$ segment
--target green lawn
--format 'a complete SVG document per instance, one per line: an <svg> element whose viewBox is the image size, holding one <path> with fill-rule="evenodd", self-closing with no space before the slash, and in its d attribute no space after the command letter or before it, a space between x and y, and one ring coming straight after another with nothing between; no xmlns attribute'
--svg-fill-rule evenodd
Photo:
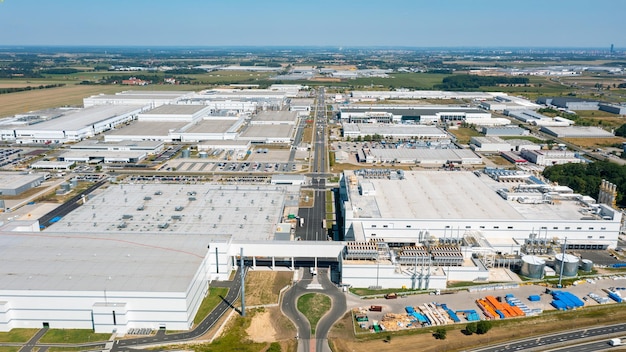
<svg viewBox="0 0 626 352"><path fill-rule="evenodd" d="M307 318L310 323L311 327L311 332L314 336L317 324L321 318L326 312L330 310L331 305L331 301L329 297L323 294L311 293L302 296L298 298L297 305L297 309Z"/></svg>
<svg viewBox="0 0 626 352"><path fill-rule="evenodd" d="M199 324L218 304L222 301L221 297L225 297L228 292L228 288L218 287L209 287L209 293L203 300L194 319L194 324Z"/></svg>
<svg viewBox="0 0 626 352"><path fill-rule="evenodd" d="M105 341L110 338L111 334L107 334L95 333L91 330L83 329L49 329L39 341L42 343L65 343L69 344L101 341Z"/></svg>
<svg viewBox="0 0 626 352"><path fill-rule="evenodd" d="M0 332L0 342L5 342L9 343L14 342L27 342L39 329L19 329L15 328L8 332Z"/></svg>

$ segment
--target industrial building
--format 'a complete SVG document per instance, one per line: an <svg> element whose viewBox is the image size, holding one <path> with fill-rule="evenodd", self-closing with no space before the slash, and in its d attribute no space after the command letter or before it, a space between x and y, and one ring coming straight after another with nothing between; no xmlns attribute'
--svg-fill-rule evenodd
<svg viewBox="0 0 626 352"><path fill-rule="evenodd" d="M143 112L138 115L138 121L148 121L159 122L163 121L174 122L191 122L200 120L209 114L210 108L203 105L176 105L166 104Z"/></svg>
<svg viewBox="0 0 626 352"><path fill-rule="evenodd" d="M419 90L413 91L407 90L397 90L393 91L352 91L350 100L359 102L392 99L457 99L461 100L465 99L474 100L482 100L493 99L495 95L500 95L503 93L481 92L457 92L449 91Z"/></svg>
<svg viewBox="0 0 626 352"><path fill-rule="evenodd" d="M433 106L409 106L379 105L367 107L350 105L340 107L339 117L342 122L355 123L368 123L366 122L391 123L410 122L420 124L430 124L449 121L465 121L469 123L483 124L478 121L486 121L491 119L491 113L475 108L439 105ZM499 122L499 120L493 120L493 122ZM507 119L506 123L510 123Z"/></svg>
<svg viewBox="0 0 626 352"><path fill-rule="evenodd" d="M262 111L252 117L250 121L250 125L279 125L283 124L290 125L295 125L297 120L298 116L297 112L293 111Z"/></svg>
<svg viewBox="0 0 626 352"><path fill-rule="evenodd" d="M194 92L186 91L124 91L113 95L101 94L92 96L83 99L83 105L85 108L93 106L104 105L125 105L140 106L149 108L153 108L167 104L175 104L181 100L194 94Z"/></svg>
<svg viewBox="0 0 626 352"><path fill-rule="evenodd" d="M565 109L570 110L599 110L599 101L592 100L588 100L574 97L541 97L537 99L537 103L548 106L553 106L557 108Z"/></svg>
<svg viewBox="0 0 626 352"><path fill-rule="evenodd" d="M512 149L510 144L506 141L498 137L490 136L478 136L470 138L470 148L477 152L496 152L509 151Z"/></svg>
<svg viewBox="0 0 626 352"><path fill-rule="evenodd" d="M557 116L553 118L541 114L531 110L504 110L505 115L510 116L518 120L532 125L539 126L559 126L564 127L573 125L574 121L561 117Z"/></svg>
<svg viewBox="0 0 626 352"><path fill-rule="evenodd" d="M342 266L342 281L359 286L371 286L375 282L378 287L444 288L446 280L461 281L484 280L488 277L488 269L502 256L529 253L545 253L561 247L567 237L567 248L603 249L616 246L621 222L621 213L604 204L597 204L591 198L575 194L568 187L548 185L530 174L498 169L485 169L484 173L433 171L408 172L376 170L345 171L340 185L345 217L345 235L347 240L354 240L344 251ZM539 271L525 268L533 274Z"/></svg>
<svg viewBox="0 0 626 352"><path fill-rule="evenodd" d="M55 109L21 115L11 119L4 120L0 127L0 134L3 140L15 143L40 143L44 144L57 143L77 142L115 128L115 127L134 120L144 107L121 105L103 105L90 107L83 109Z"/></svg>
<svg viewBox="0 0 626 352"><path fill-rule="evenodd" d="M446 132L436 127L432 126L405 124L382 124L362 123L343 123L343 136L347 138L355 138L369 136L379 135L384 137L388 137L404 139L425 139L434 140L449 139L450 137Z"/></svg>
<svg viewBox="0 0 626 352"><path fill-rule="evenodd" d="M233 259L243 247L247 255L266 258L278 253L282 258L296 255L339 256L340 244L301 245L280 246L292 224L284 224L285 212L298 207L299 186L273 185L238 186L187 184L121 184L112 186L95 196L85 200L83 205L40 233L36 220L21 224L15 220L0 229L0 254L4 258L0 272L0 332L15 328L78 328L122 335L131 328L187 330L192 327L195 314L208 289L210 280L227 280L235 263Z"/></svg>
<svg viewBox="0 0 626 352"><path fill-rule="evenodd" d="M535 164L543 166L547 166L563 164L570 163L581 163L582 159L578 157L576 153L571 151L563 150L531 150L525 149L520 151L520 155L525 159Z"/></svg>
<svg viewBox="0 0 626 352"><path fill-rule="evenodd" d="M482 127L481 132L486 136L526 136L530 134L530 131L526 129L516 126L509 125L505 126L488 126Z"/></svg>
<svg viewBox="0 0 626 352"><path fill-rule="evenodd" d="M479 105L483 109L492 111L517 110L537 110L541 106L526 99L519 97L510 96L502 94L503 95L496 95L493 100L489 100L481 101Z"/></svg>
<svg viewBox="0 0 626 352"><path fill-rule="evenodd" d="M18 195L32 188L37 187L44 181L46 173L26 173L16 172L0 171L0 195L4 195L13 196Z"/></svg>
<svg viewBox="0 0 626 352"><path fill-rule="evenodd" d="M615 137L612 133L603 129L598 127L588 126L574 126L564 127L542 126L540 130L545 133L556 137L563 138L608 138Z"/></svg>
<svg viewBox="0 0 626 352"><path fill-rule="evenodd" d="M411 164L416 164L424 166L438 166L454 164L457 165L479 165L483 163L482 159L471 150L463 149L451 149L453 148L444 149L414 148L416 149L369 149L361 151L357 155L357 160L369 163L388 163Z"/></svg>

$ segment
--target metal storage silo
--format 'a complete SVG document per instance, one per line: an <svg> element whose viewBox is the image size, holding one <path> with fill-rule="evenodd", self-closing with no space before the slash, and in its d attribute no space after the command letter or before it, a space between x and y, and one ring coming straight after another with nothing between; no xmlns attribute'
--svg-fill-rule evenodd
<svg viewBox="0 0 626 352"><path fill-rule="evenodd" d="M4 212L5 208L5 201L1 199L0 200L0 210L3 210Z"/></svg>
<svg viewBox="0 0 626 352"><path fill-rule="evenodd" d="M190 149L186 148L188 149L184 149L183 148L181 157L184 158L190 158Z"/></svg>
<svg viewBox="0 0 626 352"><path fill-rule="evenodd" d="M208 157L208 153L206 152L200 152L199 154L199 158L203 159L207 159Z"/></svg>
<svg viewBox="0 0 626 352"><path fill-rule="evenodd" d="M545 260L541 258L534 256L530 255L526 255L522 257L522 266L520 272L521 275L530 278L534 278L539 279L543 278L545 266Z"/></svg>
<svg viewBox="0 0 626 352"><path fill-rule="evenodd" d="M573 255L560 253L555 256L555 270L558 275L561 271L561 266L563 266L563 276L567 276L572 277L578 275L579 258Z"/></svg>
<svg viewBox="0 0 626 352"><path fill-rule="evenodd" d="M588 272L592 271L593 265L593 261L592 261L588 259L582 259L581 264L581 270L587 272Z"/></svg>

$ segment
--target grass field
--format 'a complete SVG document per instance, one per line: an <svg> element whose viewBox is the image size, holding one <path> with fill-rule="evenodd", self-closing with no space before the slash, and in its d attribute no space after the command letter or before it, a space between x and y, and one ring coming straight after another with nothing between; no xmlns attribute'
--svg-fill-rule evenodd
<svg viewBox="0 0 626 352"><path fill-rule="evenodd" d="M194 319L194 324L199 324L218 304L222 301L222 297L226 296L228 292L228 288L218 287L209 287L209 293L203 300Z"/></svg>
<svg viewBox="0 0 626 352"><path fill-rule="evenodd" d="M481 136L481 134L473 128L464 127L460 127L457 129L449 129L448 132L452 133L457 139L458 143L463 144L469 144L470 140L471 137L480 136Z"/></svg>
<svg viewBox="0 0 626 352"><path fill-rule="evenodd" d="M311 293L299 297L297 303L297 307L300 312L307 318L310 323L311 327L311 334L315 336L316 326L321 318L326 312L330 310L331 305L331 301L329 297L323 294Z"/></svg>
<svg viewBox="0 0 626 352"><path fill-rule="evenodd" d="M0 332L0 342L5 342L9 343L16 342L27 342L39 329L13 329L8 332Z"/></svg>
<svg viewBox="0 0 626 352"><path fill-rule="evenodd" d="M273 304L278 303L279 293L281 289L290 284L293 275L292 272L286 271L249 271L246 277L245 283L246 303L251 306L260 305Z"/></svg>
<svg viewBox="0 0 626 352"><path fill-rule="evenodd" d="M20 347L4 346L0 346L0 352L17 352L22 348ZM33 350L34 352L34 349Z"/></svg>
<svg viewBox="0 0 626 352"><path fill-rule="evenodd" d="M108 340L111 334L100 334L94 333L90 330L84 329L49 329L38 342L43 343L66 343L70 344L77 343L93 342L98 341L104 341Z"/></svg>

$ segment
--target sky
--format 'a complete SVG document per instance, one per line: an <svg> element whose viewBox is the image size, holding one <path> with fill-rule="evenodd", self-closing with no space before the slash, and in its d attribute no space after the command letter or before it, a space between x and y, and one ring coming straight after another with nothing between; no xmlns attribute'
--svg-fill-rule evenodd
<svg viewBox="0 0 626 352"><path fill-rule="evenodd" d="M497 0L350 0L106 0L0 0L0 45L153 46L329 46L344 47L363 46L416 47L542 47L551 48L580 47L608 48L612 43L617 48L626 48L624 17L626 13L626 0Z"/></svg>

